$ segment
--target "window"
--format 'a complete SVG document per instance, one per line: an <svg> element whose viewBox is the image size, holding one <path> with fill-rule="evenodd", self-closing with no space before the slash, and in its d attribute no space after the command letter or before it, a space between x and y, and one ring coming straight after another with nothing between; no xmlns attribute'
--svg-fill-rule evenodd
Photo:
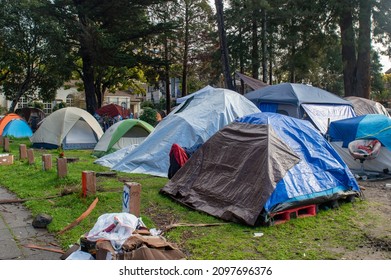
<svg viewBox="0 0 391 280"><path fill-rule="evenodd" d="M74 96L71 94L69 94L66 98L66 105L67 107L71 107L74 106Z"/></svg>
<svg viewBox="0 0 391 280"><path fill-rule="evenodd" d="M46 102L42 103L44 104L44 110L42 110L46 113L44 114L48 114L52 113L52 103L50 102Z"/></svg>
<svg viewBox="0 0 391 280"><path fill-rule="evenodd" d="M21 97L19 102L19 106L17 107L23 108L27 108L28 106L28 99L25 97Z"/></svg>

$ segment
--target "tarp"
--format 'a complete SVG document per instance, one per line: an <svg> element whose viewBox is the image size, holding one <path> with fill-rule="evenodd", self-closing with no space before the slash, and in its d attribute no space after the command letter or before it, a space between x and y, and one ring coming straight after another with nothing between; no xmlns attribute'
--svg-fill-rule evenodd
<svg viewBox="0 0 391 280"><path fill-rule="evenodd" d="M298 206L329 201L344 195L348 192L359 193L359 188L352 173L340 157L324 138L309 122L273 113L258 113L239 118L233 123L220 130L197 150L187 162L174 176L161 191L183 204L226 220L243 222L250 225L256 225L262 212L267 214Z"/></svg>
<svg viewBox="0 0 391 280"><path fill-rule="evenodd" d="M97 114L102 117L105 116L107 116L113 118L118 116L119 114L124 119L129 117L129 110L122 107L122 106L113 103L103 106L97 110L96 111Z"/></svg>
<svg viewBox="0 0 391 280"><path fill-rule="evenodd" d="M14 119L9 122L8 123L4 129L2 135L3 137L8 136L6 137L22 138L32 137L33 133L30 127L25 120L21 119Z"/></svg>
<svg viewBox="0 0 391 280"><path fill-rule="evenodd" d="M236 92L219 88L207 87L193 95L183 103L177 107L157 125L153 132L135 149L119 162L112 167L113 170L121 171L131 173L141 173L154 175L164 177L168 177L169 159L169 152L173 143L175 143L183 147L190 147L196 144L202 144L216 132L237 118L253 113L260 112L258 108L251 102ZM104 158L102 156L102 160L96 163L101 163Z"/></svg>
<svg viewBox="0 0 391 280"><path fill-rule="evenodd" d="M243 83L250 87L250 88L254 90L259 89L264 87L269 86L269 85L259 80L248 76L238 72L234 73L243 81Z"/></svg>
<svg viewBox="0 0 391 280"><path fill-rule="evenodd" d="M306 115L311 116L308 118L324 135L327 131L328 119L333 120L337 120L356 116L354 112L352 104L348 101L334 94L322 89L310 85L291 83L283 83L269 86L245 94L246 97L259 107L262 112L275 112L297 118L302 119L307 119ZM338 111L338 115L334 114Z"/></svg>
<svg viewBox="0 0 391 280"><path fill-rule="evenodd" d="M121 149L126 147L130 145L137 145L143 142L149 134L153 131L154 127L147 123L141 120L135 119L127 119L118 122L109 127L105 132L96 145L93 152L94 156L100 157L104 155Z"/></svg>
<svg viewBox="0 0 391 280"><path fill-rule="evenodd" d="M37 129L38 125L39 122L43 120L46 117L45 112L38 108L24 107L26 108L19 108L14 112L24 118L29 125L32 129L34 131Z"/></svg>
<svg viewBox="0 0 391 280"><path fill-rule="evenodd" d="M100 138L103 134L103 131L96 119L86 111L82 109L74 107L66 107L56 111L47 116L37 130L29 140L33 143L33 147L56 148L61 147L64 149L93 149Z"/></svg>
<svg viewBox="0 0 391 280"><path fill-rule="evenodd" d="M366 171L371 171L382 172L387 169L391 171L391 118L381 114L369 114L352 118L336 121L330 123L329 136L330 142L351 169L360 169L360 162L355 160L349 153L348 148L349 143L355 140L362 139L377 139L382 143L382 147L378 156L374 159L366 161L364 165Z"/></svg>
<svg viewBox="0 0 391 280"><path fill-rule="evenodd" d="M22 117L14 113L10 113L4 116L4 117L0 119L0 135L2 135L4 129L9 122L15 119L23 119Z"/></svg>
<svg viewBox="0 0 391 280"><path fill-rule="evenodd" d="M368 99L355 96L349 96L344 98L345 99L349 101L353 104L354 110L357 116L365 115L370 114L382 114L387 116L390 117L390 116L387 110L381 103L371 100Z"/></svg>

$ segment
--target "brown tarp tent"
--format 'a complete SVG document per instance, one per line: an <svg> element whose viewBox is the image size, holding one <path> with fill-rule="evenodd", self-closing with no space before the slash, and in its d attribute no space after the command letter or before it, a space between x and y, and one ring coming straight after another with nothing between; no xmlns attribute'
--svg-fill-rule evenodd
<svg viewBox="0 0 391 280"><path fill-rule="evenodd" d="M236 72L236 74L243 82L245 84L251 88L252 90L256 90L267 86L269 85L259 80L246 75L238 72Z"/></svg>
<svg viewBox="0 0 391 280"><path fill-rule="evenodd" d="M216 133L195 152L190 159L161 190L162 193L169 195L179 202L196 209L225 220L255 225L264 205L274 190L276 185L290 168L299 162L300 158L276 135L271 126L239 123L232 123Z"/></svg>
<svg viewBox="0 0 391 280"><path fill-rule="evenodd" d="M354 110L357 116L369 114L382 114L387 116L390 117L390 116L387 110L381 103L371 100L368 99L355 96L350 96L343 98L351 102L354 108Z"/></svg>

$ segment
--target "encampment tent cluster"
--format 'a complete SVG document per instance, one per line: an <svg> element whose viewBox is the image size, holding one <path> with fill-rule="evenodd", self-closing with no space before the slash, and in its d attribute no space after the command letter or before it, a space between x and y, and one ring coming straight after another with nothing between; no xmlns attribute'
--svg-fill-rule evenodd
<svg viewBox="0 0 391 280"><path fill-rule="evenodd" d="M252 225L267 224L276 212L314 204L318 205L343 198L360 195L360 190L353 170L361 166L347 150L348 143L361 139L374 139L381 143L382 149L379 155L365 166L380 173L390 169L391 156L390 147L391 118L377 102L367 102L365 107L357 104L363 100L351 98L342 98L325 90L309 85L286 83L275 85L257 85L250 79L254 91L242 95L230 90L208 86L177 100L177 106L154 127L138 119L118 120L103 132L101 124L87 111L73 107L59 109L43 119L39 127L34 133L27 134L34 147L72 149L91 149L97 163L116 171L146 174L168 178L170 167L170 153L173 149L187 151L192 150L170 174L168 183L162 187L161 192L179 202L192 208L226 220ZM22 126L29 124L19 115L9 114L0 121L0 133L21 137L13 131L22 131ZM106 116L114 117L123 113L120 106L107 106L96 112Z"/></svg>

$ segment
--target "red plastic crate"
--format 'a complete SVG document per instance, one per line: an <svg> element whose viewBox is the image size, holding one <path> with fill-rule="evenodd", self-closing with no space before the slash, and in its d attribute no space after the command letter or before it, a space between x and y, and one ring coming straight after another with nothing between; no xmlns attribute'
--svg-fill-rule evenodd
<svg viewBox="0 0 391 280"><path fill-rule="evenodd" d="M315 216L317 212L317 205L313 204L314 205L310 205L289 209L274 213L270 215L272 219L274 225L284 223L288 221L292 218L302 218L311 216Z"/></svg>

